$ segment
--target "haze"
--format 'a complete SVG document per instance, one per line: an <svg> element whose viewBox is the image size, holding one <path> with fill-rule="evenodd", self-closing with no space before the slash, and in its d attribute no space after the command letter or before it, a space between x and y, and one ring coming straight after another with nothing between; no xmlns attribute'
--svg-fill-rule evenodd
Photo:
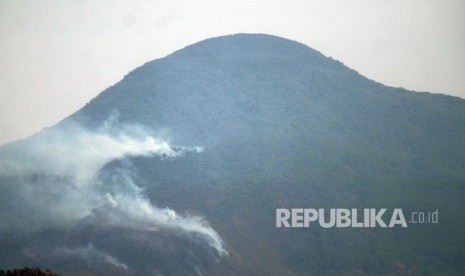
<svg viewBox="0 0 465 276"><path fill-rule="evenodd" d="M368 0L350 1L337 0L323 1L209 1L111 1L27 1L15 1L0 1L0 144L26 137L43 128L54 124L76 111L104 89L120 80L130 71L148 61L166 56L174 51L206 38L235 33L269 33L298 41L340 61L370 78L387 85L406 88L412 90L447 94L465 98L465 16L465 2L457 0L372 1Z"/></svg>

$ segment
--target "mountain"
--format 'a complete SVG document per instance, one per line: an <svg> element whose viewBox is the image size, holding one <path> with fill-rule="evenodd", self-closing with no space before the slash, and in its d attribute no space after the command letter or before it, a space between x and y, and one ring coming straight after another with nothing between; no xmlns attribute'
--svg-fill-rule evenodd
<svg viewBox="0 0 465 276"><path fill-rule="evenodd" d="M382 85L300 43L269 35L239 34L209 39L189 46L163 58L149 62L131 72L118 83L108 88L72 116L32 137L0 147L1 226L0 247L0 267L46 267L63 274L132 275L460 275L465 272L465 218L462 212L465 206L465 100L449 96L414 92ZM324 209L328 220L331 208L357 209L361 218L365 209L402 209L408 227L323 227L316 222L305 228L276 227L278 208ZM437 220L421 223L411 223L418 213Z"/></svg>

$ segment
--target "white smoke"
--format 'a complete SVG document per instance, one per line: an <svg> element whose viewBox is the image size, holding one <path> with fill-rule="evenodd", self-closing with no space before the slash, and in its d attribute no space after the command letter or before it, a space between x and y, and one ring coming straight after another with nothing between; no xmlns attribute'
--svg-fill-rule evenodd
<svg viewBox="0 0 465 276"><path fill-rule="evenodd" d="M207 222L198 216L186 217L181 216L169 208L160 209L153 206L147 199L142 196L129 196L119 193L114 196L107 194L107 200L110 210L114 214L118 214L105 221L106 224L125 225L141 230L158 231L158 228L179 230L191 233L197 233L204 237L209 244L221 255L227 255L227 251L223 247L223 243L217 232L209 226ZM92 222L99 221L100 217Z"/></svg>
<svg viewBox="0 0 465 276"><path fill-rule="evenodd" d="M82 259L87 262L88 266L90 266L93 264L103 263L107 263L116 267L126 270L128 270L128 266L120 261L116 258L100 250L94 248L93 244L89 243L86 247L80 247L69 249L71 248L62 248L57 250L56 254L64 255L68 255L72 257L78 257Z"/></svg>
<svg viewBox="0 0 465 276"><path fill-rule="evenodd" d="M158 139L148 130L143 127L121 124L112 116L102 127L96 130L85 129L76 123L63 124L58 128L49 129L31 138L1 149L0 154L0 176L17 175L25 176L24 182L12 188L14 200L23 202L22 206L12 210L0 210L4 223L0 225L0 229L16 228L32 230L53 227L72 227L78 222L86 219L95 223L102 220L106 223L155 231L160 228L199 234L221 255L227 254L220 236L205 220L198 216L184 217L169 208L157 208L145 197L141 188L133 182L128 173L123 173L117 188L102 192L101 184L97 179L97 175L102 168L111 161L129 156L159 156L163 158L173 158L187 151L203 152L201 147L191 148L173 147L166 140ZM53 183L27 180L32 175L58 176ZM96 213L100 215L99 219L92 220Z"/></svg>
<svg viewBox="0 0 465 276"><path fill-rule="evenodd" d="M105 123L100 129L93 131L83 128L77 123L69 122L59 128L48 129L27 140L21 142L4 156L0 160L0 173L7 174L41 173L46 174L73 176L78 184L87 184L103 166L112 160L118 159L130 155L159 155L171 157L177 156L179 152L172 149L168 142L156 138L149 134L148 130L141 127L121 124L113 119L108 120L114 123Z"/></svg>

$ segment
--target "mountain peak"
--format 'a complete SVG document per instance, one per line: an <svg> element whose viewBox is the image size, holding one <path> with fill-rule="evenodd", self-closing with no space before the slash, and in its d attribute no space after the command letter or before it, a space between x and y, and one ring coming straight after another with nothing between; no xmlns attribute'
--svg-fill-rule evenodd
<svg viewBox="0 0 465 276"><path fill-rule="evenodd" d="M233 34L203 40L183 48L161 59L157 59L149 62L134 71L145 70L149 70L158 63L170 63L176 66L183 67L178 63L202 63L200 64L224 68L232 63L242 65L244 70L248 66L259 63L264 63L265 66L283 66L285 62L290 67L313 66L313 70L336 71L340 74L359 74L355 71L345 66L340 62L327 57L315 50L302 43L288 39L272 35L264 34Z"/></svg>
<svg viewBox="0 0 465 276"><path fill-rule="evenodd" d="M277 55L289 55L302 54L307 55L311 54L316 55L320 53L299 42L272 35L264 34L234 34L211 38L195 43L175 52L173 56L192 57L207 57L212 55L217 56L230 56L231 53L235 53L248 56L260 54Z"/></svg>
<svg viewBox="0 0 465 276"><path fill-rule="evenodd" d="M107 118L114 109L121 113L121 119L148 125L156 129L168 127L175 133L179 130L197 132L193 137L215 137L215 133L221 135L239 130L228 124L238 117L269 118L279 116L286 116L286 110L292 106L303 109L302 103L311 100L315 103L320 101L320 106L324 106L323 98L333 97L346 92L342 88L348 79L360 80L360 76L337 61L331 59L303 44L276 36L260 34L237 34L208 39L186 47L167 56L147 63L128 74L121 82L105 91L87 105L73 117L90 124L99 124ZM209 130L216 119L222 122L214 133ZM171 116L173 108L182 110L182 115ZM188 137L178 132L175 136L185 142L181 137ZM331 87L322 87L329 80L333 83Z"/></svg>
<svg viewBox="0 0 465 276"><path fill-rule="evenodd" d="M388 96L383 86L360 75L355 71L309 47L301 43L275 36L262 34L238 34L207 39L186 47L167 56L147 63L128 74L121 82L107 89L72 117L89 126L101 124L114 110L118 111L122 120L142 124L155 129L168 129L175 141L181 143L207 143L220 140L226 136L236 136L245 125L236 121L240 118L246 121L260 121L271 125L273 119L287 118L298 122L309 121L307 127L327 120L344 108L356 108L367 103L375 92L377 98L396 102L395 95Z"/></svg>

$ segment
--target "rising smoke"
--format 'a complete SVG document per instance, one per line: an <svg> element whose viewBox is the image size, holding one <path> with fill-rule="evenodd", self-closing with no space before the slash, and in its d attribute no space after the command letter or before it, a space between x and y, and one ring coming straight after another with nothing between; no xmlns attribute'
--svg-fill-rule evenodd
<svg viewBox="0 0 465 276"><path fill-rule="evenodd" d="M111 116L101 127L93 130L87 129L75 122L62 123L57 127L46 130L28 139L4 146L0 151L0 186L3 204L0 208L1 223L0 231L36 231L49 228L70 229L78 225L101 224L147 231L171 231L189 234L194 238L201 238L221 256L227 255L220 236L203 218L196 216L181 216L171 209L155 207L144 194L143 190L134 182L127 168L116 171L118 182L111 186L105 186L97 175L105 165L112 161L133 156L155 156L161 158L175 158L189 151L201 152L202 148L186 148L179 146L173 147L167 140L156 138L151 131L143 127L120 123L116 116ZM107 257L91 244L87 247L75 249L62 249L65 253L85 256L98 255L106 260L124 268L126 265L111 257Z"/></svg>
<svg viewBox="0 0 465 276"><path fill-rule="evenodd" d="M89 243L86 247L68 248L59 248L52 254L58 254L62 255L63 254L71 256L75 256L84 260L87 264L89 266L99 265L99 263L106 263L122 269L127 270L128 266L120 261L116 258L100 250L94 248L93 244Z"/></svg>

